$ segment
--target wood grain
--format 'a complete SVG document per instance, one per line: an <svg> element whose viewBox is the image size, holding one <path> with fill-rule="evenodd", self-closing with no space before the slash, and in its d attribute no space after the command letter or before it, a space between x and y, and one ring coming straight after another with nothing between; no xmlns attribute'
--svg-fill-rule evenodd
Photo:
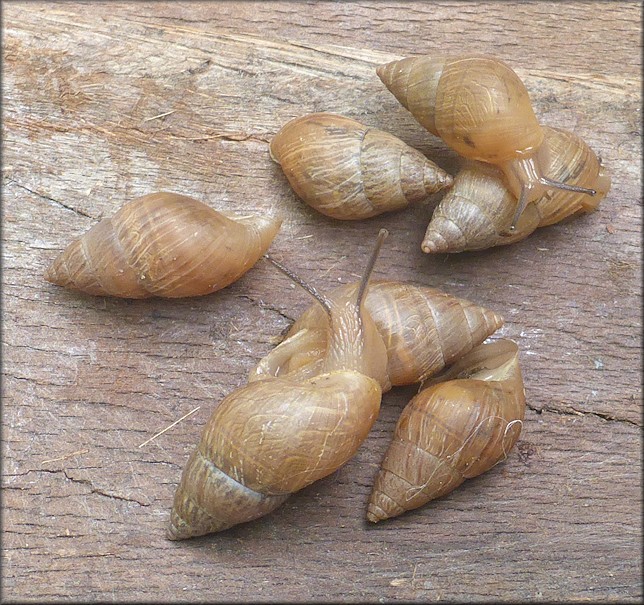
<svg viewBox="0 0 644 605"><path fill-rule="evenodd" d="M508 3L500 2L348 2L3 3L3 254L2 600L237 601L641 601L641 54L641 5L627 2ZM357 456L336 473L297 494L268 517L221 534L176 544L163 539L171 502L183 466L211 410L224 395L245 382L247 372L310 301L264 262L226 290L198 299L130 301L75 295L42 281L43 271L69 241L134 197L158 190L183 192L222 210L278 212L285 220L270 251L322 291L359 276L379 227L391 233L374 274L438 287L496 310L507 320L499 334L519 343L529 408L522 437L507 461L441 500L373 527L364 518L370 487L400 411L415 389L396 389L385 396L381 416ZM374 75L377 64L414 53L490 52L507 60L525 81L542 123L572 129L600 153L613 176L613 189L594 214L540 230L511 247L432 258L419 251L432 204L349 224L322 217L297 199L267 152L267 142L287 120L311 111L334 111L395 134L453 173L459 160L412 119ZM148 438L198 406L197 412L141 448Z"/></svg>

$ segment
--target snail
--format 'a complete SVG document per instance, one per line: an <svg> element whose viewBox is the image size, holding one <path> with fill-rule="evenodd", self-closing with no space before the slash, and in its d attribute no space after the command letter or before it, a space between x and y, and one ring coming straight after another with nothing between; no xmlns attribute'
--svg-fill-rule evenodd
<svg viewBox="0 0 644 605"><path fill-rule="evenodd" d="M55 284L94 295L104 295L128 298L144 298L155 296L172 298L205 295L225 287L238 279L253 266L269 247L281 224L281 219L268 216L228 216L195 199L174 193L158 192L135 199L123 205L112 217L103 219L61 252L45 274L45 279Z"/></svg>
<svg viewBox="0 0 644 605"><path fill-rule="evenodd" d="M319 212L330 217L343 220L365 219L385 212L397 210L425 199L431 194L452 185L452 177L418 151L412 148L399 139L381 130L365 126L355 120L329 113L313 113L291 120L275 135L270 144L270 156L280 165L290 184L299 197Z"/></svg>
<svg viewBox="0 0 644 605"><path fill-rule="evenodd" d="M365 300L365 307L374 321L387 349L387 374L392 385L407 385L422 381L465 354L502 326L503 320L498 314L463 299L451 296L437 289L398 282L373 280ZM272 376L306 376L317 372L327 349L327 333L324 312L317 304L307 309L287 332L285 340L262 359L249 375L250 382ZM338 287L328 295L330 300L341 301L354 296L359 287L358 282Z"/></svg>
<svg viewBox="0 0 644 605"><path fill-rule="evenodd" d="M207 422L198 445L188 460L175 496L167 538L177 540L219 531L260 517L275 509L293 493L336 470L351 458L366 437L379 412L383 384L387 384L385 347L363 302L378 251L387 232L381 229L376 246L357 292L341 301L328 299L310 287L304 286L316 298L327 315L328 345L319 374L301 380L287 377L268 378L250 383L225 397Z"/></svg>
<svg viewBox="0 0 644 605"><path fill-rule="evenodd" d="M368 505L367 518L375 523L421 506L431 500L447 494L459 486L464 480L482 474L504 459L519 437L525 413L525 395L521 373L518 362L518 347L513 341L502 339L478 346L441 375L434 377L427 387L409 402L399 417L392 442L387 450L374 484Z"/></svg>
<svg viewBox="0 0 644 605"><path fill-rule="evenodd" d="M466 158L492 164L503 170L507 186L518 201L516 205L509 230L515 230L520 215L528 204L543 196L549 189L554 188L594 196L597 191L547 177L545 168L538 152L543 142L544 132L537 120L524 84L514 71L504 62L489 56L436 57L424 56L406 58L379 66L376 71L383 83L426 129L438 136L452 149Z"/></svg>
<svg viewBox="0 0 644 605"><path fill-rule="evenodd" d="M546 175L550 178L569 182L577 186L591 187L598 193L593 197L580 193L558 190L548 192L526 206L519 218L514 233L504 234L505 228L513 214L517 200L506 187L501 171L492 165L472 161L456 175L454 185L440 202L434 211L421 246L425 253L454 252L483 249L498 245L506 245L523 239L537 228L555 223L567 217L595 210L610 188L611 180L601 162L589 146L574 133L561 129L543 126L544 141L537 153Z"/></svg>

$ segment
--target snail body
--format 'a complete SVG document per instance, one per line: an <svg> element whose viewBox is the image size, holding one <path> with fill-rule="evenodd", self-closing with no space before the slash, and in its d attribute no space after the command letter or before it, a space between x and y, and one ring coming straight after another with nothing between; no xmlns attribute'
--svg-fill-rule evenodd
<svg viewBox="0 0 644 605"><path fill-rule="evenodd" d="M371 269L369 267L353 300L337 304L312 291L328 315L328 346L318 374L304 379L284 377L270 378L250 383L227 396L215 410L206 424L197 447L188 460L175 495L167 537L174 541L223 530L237 524L258 518L277 508L290 494L335 471L352 457L368 433L378 414L382 392L381 382L386 383L386 351L373 322L364 306L364 297Z"/></svg>
<svg viewBox="0 0 644 605"><path fill-rule="evenodd" d="M433 193L450 186L452 182L451 176L425 157L422 153L410 147L398 138L378 129L368 127L352 119L329 113L314 113L293 119L281 128L270 143L270 155L281 167L290 184L299 197L319 212L336 219L349 220L365 219L388 211L394 211L423 200Z"/></svg>
<svg viewBox="0 0 644 605"><path fill-rule="evenodd" d="M392 442L383 460L369 499L367 518L374 522L397 516L453 491L465 480L484 473L505 458L519 437L525 412L525 394L518 359L518 348L514 342L507 340L499 340L478 346L451 367L448 371L432 380L431 384L410 401L399 417Z"/></svg>
<svg viewBox="0 0 644 605"><path fill-rule="evenodd" d="M517 200L510 228L514 229L526 205L544 195L548 189L557 188L595 196L595 191L548 178L537 152L544 141L544 133L533 110L527 90L519 77L507 64L493 57L472 55L453 57L410 57L380 66L376 72L385 85L422 125L465 158L489 163L499 167L505 175L506 184Z"/></svg>
<svg viewBox="0 0 644 605"><path fill-rule="evenodd" d="M280 227L281 220L270 216L253 216L229 217L190 197L166 192L160 192L143 196L125 204L111 217L103 219L62 251L45 274L45 279L57 285L95 295L129 298L202 296L223 288L238 279L255 264L268 248Z"/></svg>
<svg viewBox="0 0 644 605"><path fill-rule="evenodd" d="M538 152L540 160L548 177L557 180L564 180L578 186L593 188L598 193L593 197L581 193L559 190L550 191L527 205L518 220L515 230L509 234L504 231L515 211L516 199L507 188L501 171L491 165L478 162L470 162L456 175L454 185L437 206L427 229L421 248L428 253L479 250L499 245L506 245L523 239L539 227L549 225L579 213L592 212L610 189L610 177L593 151L580 137L566 130L544 126L545 139Z"/></svg>
<svg viewBox="0 0 644 605"><path fill-rule="evenodd" d="M465 354L502 326L503 320L495 313L461 298L453 297L437 289L398 282L373 280L365 299L365 307L375 324L387 350L387 376L392 385L407 385L422 381ZM289 329L284 341L263 358L250 373L249 380L253 381L272 376L306 376L317 372L327 349L326 322L322 309L315 305L308 308ZM352 283L335 288L328 296L330 300L345 300L354 295L360 284Z"/></svg>

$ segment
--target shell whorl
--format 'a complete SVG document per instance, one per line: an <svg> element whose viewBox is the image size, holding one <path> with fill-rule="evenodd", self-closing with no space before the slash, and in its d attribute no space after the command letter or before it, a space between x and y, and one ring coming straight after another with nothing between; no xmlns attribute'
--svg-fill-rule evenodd
<svg viewBox="0 0 644 605"><path fill-rule="evenodd" d="M439 136L435 123L436 107L436 94L446 59L426 56L420 56L401 59L380 66L375 70L379 78L396 98L414 117L419 123L433 134Z"/></svg>
<svg viewBox="0 0 644 605"><path fill-rule="evenodd" d="M495 246L510 244L525 238L537 228L553 224L575 214L593 211L610 188L610 177L590 147L579 137L570 131L544 126L544 142L537 154L537 158L544 171L544 175L552 180L596 190L595 196L558 189L550 189L534 201L529 203L519 217L515 230L511 232L506 231L515 213L517 200L508 188L503 173L491 165L479 162L469 162L456 175L453 186L442 199L434 211L421 246L425 253L457 252L479 250Z"/></svg>
<svg viewBox="0 0 644 605"><path fill-rule="evenodd" d="M504 459L519 437L525 412L525 395L518 360L518 349L513 341L499 340L478 347L455 364L454 368L412 399L402 412L397 424L393 440L383 460L369 500L367 516L370 521L377 522L415 508L452 491L466 479L482 474Z"/></svg>
<svg viewBox="0 0 644 605"><path fill-rule="evenodd" d="M276 135L270 143L271 157L279 164L293 189L302 200L323 214L341 220L365 219L388 211L394 211L423 200L441 189L451 186L452 177L418 151L412 148L396 137L381 130L365 126L354 120L334 114L314 113L291 120Z"/></svg>
<svg viewBox="0 0 644 605"><path fill-rule="evenodd" d="M365 302L365 307L375 323L387 350L387 372L392 385L414 384L437 372L483 341L504 324L502 318L493 312L463 299L454 297L436 289L397 282L375 280L371 283ZM325 351L324 313L318 305L313 305L306 310L290 329L284 342L267 355L251 373L250 380L256 380L273 374L287 375L291 372L306 373L308 367L315 368ZM329 298L342 298L358 288L356 283L341 286L330 293Z"/></svg>
<svg viewBox="0 0 644 605"><path fill-rule="evenodd" d="M213 464L198 446L189 457L179 486L175 494L169 525L166 532L166 537L171 540L180 540L225 530L239 523L251 521L267 514L278 507L288 498L290 494L267 495L254 491L235 480Z"/></svg>
<svg viewBox="0 0 644 605"><path fill-rule="evenodd" d="M433 213L420 248L426 253L452 253L485 249L493 246L510 244L526 237L538 227L540 218L535 204L529 204L521 215L515 230L510 235L505 232L513 217L516 206L516 199L505 185L501 171L489 165L472 162L460 170L456 176L454 185L438 204Z"/></svg>
<svg viewBox="0 0 644 605"><path fill-rule="evenodd" d="M544 167L544 174L551 179L595 190L596 194L592 197L583 193L553 189L548 191L535 202L540 216L539 227L553 224L569 216L582 212L590 212L596 209L601 200L606 196L611 186L611 179L608 172L592 149L577 135L570 131L558 128L544 126L545 141L539 151L539 159Z"/></svg>
<svg viewBox="0 0 644 605"><path fill-rule="evenodd" d="M171 193L161 192L143 196L125 204L111 217L102 220L61 252L45 274L45 279L55 284L94 295L104 295L130 298L198 296L208 294L229 285L251 268L268 248L280 227L281 220L270 216L229 217L190 197Z"/></svg>
<svg viewBox="0 0 644 605"><path fill-rule="evenodd" d="M466 158L499 164L537 149L543 140L543 134L533 110L526 88L514 71L505 63L493 57L482 55L466 55L453 57L410 57L379 67L376 72L385 85L425 128L440 138L455 151Z"/></svg>
<svg viewBox="0 0 644 605"><path fill-rule="evenodd" d="M215 410L207 422L196 450L189 459L176 492L167 536L171 539L183 539L217 531L261 517L279 506L293 493L336 470L351 458L366 437L379 412L381 389L376 381L355 371L337 371L298 382L285 379L264 380L250 383L227 396Z"/></svg>

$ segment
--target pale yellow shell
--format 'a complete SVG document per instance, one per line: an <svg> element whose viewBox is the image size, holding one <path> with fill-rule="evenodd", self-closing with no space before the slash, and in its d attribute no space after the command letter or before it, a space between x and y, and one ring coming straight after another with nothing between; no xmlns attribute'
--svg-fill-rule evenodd
<svg viewBox="0 0 644 605"><path fill-rule="evenodd" d="M452 177L417 150L384 131L368 127L352 119L330 113L314 113L290 121L275 135L270 145L271 157L280 164L287 179L299 197L322 214L341 220L365 219L388 211L400 210L410 204L422 201L432 194L451 185Z"/></svg>
<svg viewBox="0 0 644 605"><path fill-rule="evenodd" d="M383 460L369 500L367 518L374 523L419 507L454 490L466 479L482 474L504 459L519 437L525 412L525 394L518 359L518 348L513 341L499 340L478 347L460 360L443 375L437 377L406 406L398 421L392 442Z"/></svg>

